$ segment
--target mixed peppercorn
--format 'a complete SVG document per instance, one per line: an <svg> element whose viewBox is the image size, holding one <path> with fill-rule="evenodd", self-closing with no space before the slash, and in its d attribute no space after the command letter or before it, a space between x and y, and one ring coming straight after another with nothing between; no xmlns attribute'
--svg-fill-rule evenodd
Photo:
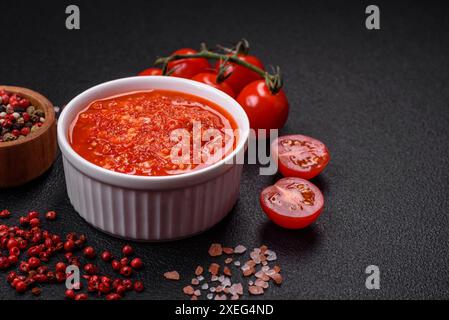
<svg viewBox="0 0 449 320"><path fill-rule="evenodd" d="M32 132L33 132L39 129L45 121L45 115L44 111L32 105L28 99L24 98L17 94L7 92L4 90L0 90L0 142L4 142L23 139Z"/></svg>
<svg viewBox="0 0 449 320"><path fill-rule="evenodd" d="M134 251L130 245L123 246L120 257L114 257L110 251L104 251L99 255L101 260L112 268L118 275L112 276L100 271L99 265L95 264L93 260L97 258L97 251L91 246L86 246L87 237L81 234L69 233L63 237L42 228L43 220L38 212L32 211L19 218L19 225L9 226L5 224L0 224L0 271L9 271L5 280L19 293L25 293L29 291L34 295L41 295L42 284L62 284L75 275L66 268L71 265L79 268L82 278L80 282L74 283L73 289L67 289L64 296L68 299L79 300L85 300L92 296L103 297L108 300L118 300L125 296L126 292L133 291L139 293L144 290L144 284L138 280L133 281L130 277L144 267L141 258L133 257ZM45 220L52 221L58 219L55 211L50 211L45 214ZM0 219L7 219L11 217L11 212L3 209L0 213ZM54 264L49 261L57 259ZM87 289L84 293L83 286Z"/></svg>

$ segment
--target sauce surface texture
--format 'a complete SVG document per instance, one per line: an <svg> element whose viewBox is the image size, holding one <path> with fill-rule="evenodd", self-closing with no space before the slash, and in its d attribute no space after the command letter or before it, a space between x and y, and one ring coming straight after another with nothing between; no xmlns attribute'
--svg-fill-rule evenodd
<svg viewBox="0 0 449 320"><path fill-rule="evenodd" d="M69 141L74 150L81 156L90 162L106 169L127 174L145 176L162 176L180 174L205 167L222 159L235 148L236 139L234 135L236 124L232 117L223 109L210 101L191 95L174 91L153 90L125 94L95 101L78 114L71 126L69 133ZM174 132L190 133L190 138L182 140L180 136ZM204 137L204 132L210 129L217 134ZM200 123L201 136L196 140L198 129ZM182 161L179 156L174 160L173 155L183 155ZM220 152L216 152L217 148L222 148Z"/></svg>

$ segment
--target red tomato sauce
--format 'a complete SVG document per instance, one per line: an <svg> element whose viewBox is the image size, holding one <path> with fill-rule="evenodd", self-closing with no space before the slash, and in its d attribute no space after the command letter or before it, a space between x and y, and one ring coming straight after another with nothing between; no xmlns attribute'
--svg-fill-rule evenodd
<svg viewBox="0 0 449 320"><path fill-rule="evenodd" d="M162 176L180 174L205 167L222 159L235 148L237 137L235 133L237 128L235 121L224 109L209 101L196 96L173 91L157 90L151 90L124 94L94 101L78 114L71 126L69 133L69 140L72 147L78 154L90 162L106 169L127 174L143 176ZM190 139L182 140L176 134L173 138L173 131L179 129L190 134ZM199 122L201 126L200 140L194 140L194 126L196 129ZM217 134L210 137L204 138L203 133L209 129L213 129ZM173 154L185 156L182 161L173 160ZM185 147L181 153L179 146ZM207 155L209 160L204 160ZM221 152L216 152L220 148Z"/></svg>

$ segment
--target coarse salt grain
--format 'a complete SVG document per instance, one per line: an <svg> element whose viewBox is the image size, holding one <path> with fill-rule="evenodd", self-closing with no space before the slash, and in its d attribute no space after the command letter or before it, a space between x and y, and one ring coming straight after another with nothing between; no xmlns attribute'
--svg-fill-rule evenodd
<svg viewBox="0 0 449 320"><path fill-rule="evenodd" d="M269 281L270 279L271 278L264 273L266 272L260 271L259 271L255 274L256 278L261 279L264 281Z"/></svg>
<svg viewBox="0 0 449 320"><path fill-rule="evenodd" d="M200 282L204 280L205 279L204 276L201 275L197 277L198 281L200 281Z"/></svg>
<svg viewBox="0 0 449 320"><path fill-rule="evenodd" d="M264 293L264 289L262 287L256 286L249 286L248 291L251 293L249 294L256 295L262 295Z"/></svg>
<svg viewBox="0 0 449 320"><path fill-rule="evenodd" d="M226 277L222 282L222 286L225 287L230 286L231 284L230 278Z"/></svg>
<svg viewBox="0 0 449 320"><path fill-rule="evenodd" d="M251 267L255 267L256 263L254 262L256 261L250 260L246 262L247 265Z"/></svg>
<svg viewBox="0 0 449 320"><path fill-rule="evenodd" d="M269 261L273 261L277 259L277 256L275 252L270 250L267 250L266 252L267 256L267 260Z"/></svg>
<svg viewBox="0 0 449 320"><path fill-rule="evenodd" d="M274 269L270 269L266 271L265 270L265 274L270 277L275 274L277 273Z"/></svg>
<svg viewBox="0 0 449 320"><path fill-rule="evenodd" d="M229 267L224 267L223 269L223 273L228 276L232 276L232 273Z"/></svg>
<svg viewBox="0 0 449 320"><path fill-rule="evenodd" d="M221 266L216 263L212 263L209 267L208 271L213 275L217 275L219 271L220 267Z"/></svg>
<svg viewBox="0 0 449 320"><path fill-rule="evenodd" d="M265 281L261 279L258 279L255 281L255 285L259 287L261 287L265 289L267 289L269 285L268 286L268 282L265 282Z"/></svg>
<svg viewBox="0 0 449 320"><path fill-rule="evenodd" d="M202 266L197 266L196 270L195 271L195 275L198 276L202 274L204 270Z"/></svg>
<svg viewBox="0 0 449 320"><path fill-rule="evenodd" d="M274 281L276 284L280 285L283 281L283 280L282 276L278 273L277 273L272 276L271 277Z"/></svg>
<svg viewBox="0 0 449 320"><path fill-rule="evenodd" d="M176 271L172 271L164 273L164 277L169 280L179 280L180 278L180 276L178 272Z"/></svg>
<svg viewBox="0 0 449 320"><path fill-rule="evenodd" d="M234 253L234 249L229 247L223 247L223 252L228 255L232 254Z"/></svg>
<svg viewBox="0 0 449 320"><path fill-rule="evenodd" d="M234 253L238 254L242 254L243 253L247 250L246 247L243 246L243 245L239 245L234 248Z"/></svg>
<svg viewBox="0 0 449 320"><path fill-rule="evenodd" d="M183 292L187 295L191 295L194 294L194 290L195 291L193 287L191 286L187 286L183 288Z"/></svg>
<svg viewBox="0 0 449 320"><path fill-rule="evenodd" d="M210 247L208 252L210 256L214 257L219 256L221 256L223 251L222 248L221 244L215 243L213 243Z"/></svg>

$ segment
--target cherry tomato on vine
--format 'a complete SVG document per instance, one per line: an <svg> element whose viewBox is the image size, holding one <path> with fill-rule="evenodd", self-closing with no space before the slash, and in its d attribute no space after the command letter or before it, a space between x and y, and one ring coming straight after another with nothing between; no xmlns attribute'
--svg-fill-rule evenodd
<svg viewBox="0 0 449 320"><path fill-rule="evenodd" d="M317 186L306 180L294 177L280 179L272 186L270 186L263 190L260 196L260 202L263 210L272 221L282 227L289 229L299 229L307 227L316 220L322 211L324 206L324 198Z"/></svg>
<svg viewBox="0 0 449 320"><path fill-rule="evenodd" d="M226 64L227 67L225 75L227 75L232 72L232 73L224 82L228 84L233 89L236 94L239 94L242 89L247 85L252 82L263 78L260 75L253 71L243 66L239 65L230 62ZM238 54L238 58L259 68L265 70L263 63L256 57L250 55ZM220 61L218 61L215 66L216 73L220 68Z"/></svg>
<svg viewBox="0 0 449 320"><path fill-rule="evenodd" d="M191 78L195 75L199 73L203 72L210 68L210 65L207 59L203 58L184 58L186 59L181 59L169 62L168 65L168 69L171 73L169 74L172 76L184 78ZM188 48L184 48L176 51L172 53L172 55L183 54L181 55L188 54L194 54L198 53L196 50Z"/></svg>
<svg viewBox="0 0 449 320"><path fill-rule="evenodd" d="M282 89L275 94L272 93L264 80L258 80L249 84L241 91L236 100L243 107L249 118L251 128L256 130L261 129L279 129L283 127L287 119L289 110L289 104L286 95Z"/></svg>
<svg viewBox="0 0 449 320"><path fill-rule="evenodd" d="M230 96L234 98L235 98L235 94L232 88L227 84L225 82L217 83L217 73L213 72L203 72L194 76L192 79L193 80L204 83L220 90L226 93Z"/></svg>
<svg viewBox="0 0 449 320"><path fill-rule="evenodd" d="M271 149L273 158L278 161L279 170L285 177L296 177L306 179L310 179L318 175L327 165L330 159L330 155L326 146L320 141L310 137L302 135L288 135L277 138L272 144Z"/></svg>
<svg viewBox="0 0 449 320"><path fill-rule="evenodd" d="M137 75L141 76L147 76L162 75L162 70L160 68L156 68L153 67L149 68L148 68L142 71Z"/></svg>

